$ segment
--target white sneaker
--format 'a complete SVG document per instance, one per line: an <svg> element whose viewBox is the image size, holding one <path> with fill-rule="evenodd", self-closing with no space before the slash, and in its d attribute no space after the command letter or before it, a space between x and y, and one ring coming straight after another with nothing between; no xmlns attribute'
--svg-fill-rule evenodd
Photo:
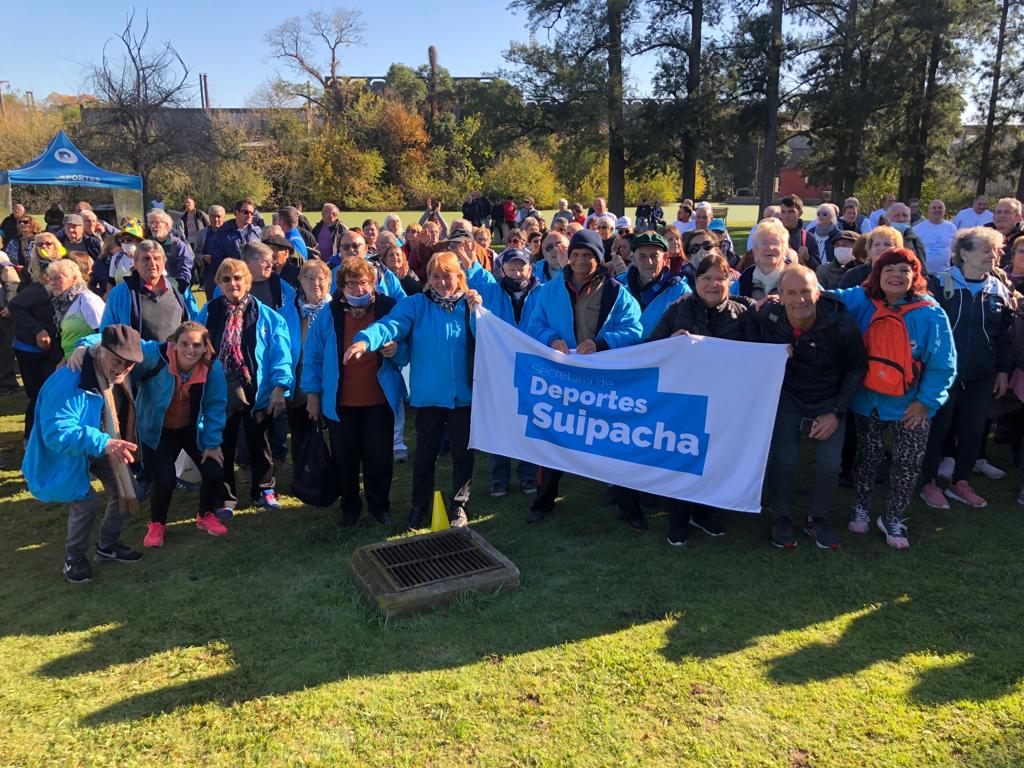
<svg viewBox="0 0 1024 768"><path fill-rule="evenodd" d="M998 480L1005 477L1006 472L991 464L985 459L978 459L973 466L974 472L982 474L985 477L992 480Z"/></svg>
<svg viewBox="0 0 1024 768"><path fill-rule="evenodd" d="M955 458L946 456L942 458L937 471L937 476L947 480L951 479L955 466Z"/></svg>

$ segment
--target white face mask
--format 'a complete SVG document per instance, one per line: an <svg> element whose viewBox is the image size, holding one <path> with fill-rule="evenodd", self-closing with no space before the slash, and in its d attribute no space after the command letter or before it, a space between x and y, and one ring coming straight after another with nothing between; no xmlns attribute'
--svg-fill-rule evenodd
<svg viewBox="0 0 1024 768"><path fill-rule="evenodd" d="M121 249L124 254L128 256L133 256L136 250L137 246L134 242L131 242L122 244Z"/></svg>
<svg viewBox="0 0 1024 768"><path fill-rule="evenodd" d="M853 249L848 247L838 247L834 249L835 260L842 265L848 264L853 258Z"/></svg>

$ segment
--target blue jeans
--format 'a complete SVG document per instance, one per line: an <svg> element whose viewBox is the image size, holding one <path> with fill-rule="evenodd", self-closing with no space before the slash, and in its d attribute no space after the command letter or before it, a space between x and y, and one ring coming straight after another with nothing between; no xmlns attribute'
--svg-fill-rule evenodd
<svg viewBox="0 0 1024 768"><path fill-rule="evenodd" d="M490 454L489 458L490 470L490 481L492 485L497 484L508 486L510 481L512 458ZM516 474L521 485L527 482L537 483L537 465L519 459L517 466Z"/></svg>

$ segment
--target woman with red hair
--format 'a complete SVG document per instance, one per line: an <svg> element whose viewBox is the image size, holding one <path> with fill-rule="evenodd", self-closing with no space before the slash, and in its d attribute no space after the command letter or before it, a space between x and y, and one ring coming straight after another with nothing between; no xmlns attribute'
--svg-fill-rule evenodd
<svg viewBox="0 0 1024 768"><path fill-rule="evenodd" d="M854 470L855 504L848 528L853 533L868 533L870 522L870 504L876 473L884 454L885 433L892 430L893 448L887 509L876 521L890 548L908 549L906 515L922 464L932 418L948 397L948 390L956 374L956 353L948 316L928 293L920 263L912 250L894 247L874 259L870 274L861 286L829 292L843 302L865 335L869 366L864 385L852 403L857 433L857 453Z"/></svg>

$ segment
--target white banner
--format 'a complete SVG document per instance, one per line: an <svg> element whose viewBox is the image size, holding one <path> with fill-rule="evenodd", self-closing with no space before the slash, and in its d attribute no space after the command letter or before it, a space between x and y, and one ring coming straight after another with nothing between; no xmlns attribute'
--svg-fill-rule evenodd
<svg viewBox="0 0 1024 768"><path fill-rule="evenodd" d="M787 354L783 345L736 342L696 336L683 336L590 355L561 354L532 339L485 310L478 310L470 447L626 487L730 510L759 513L762 484Z"/></svg>

